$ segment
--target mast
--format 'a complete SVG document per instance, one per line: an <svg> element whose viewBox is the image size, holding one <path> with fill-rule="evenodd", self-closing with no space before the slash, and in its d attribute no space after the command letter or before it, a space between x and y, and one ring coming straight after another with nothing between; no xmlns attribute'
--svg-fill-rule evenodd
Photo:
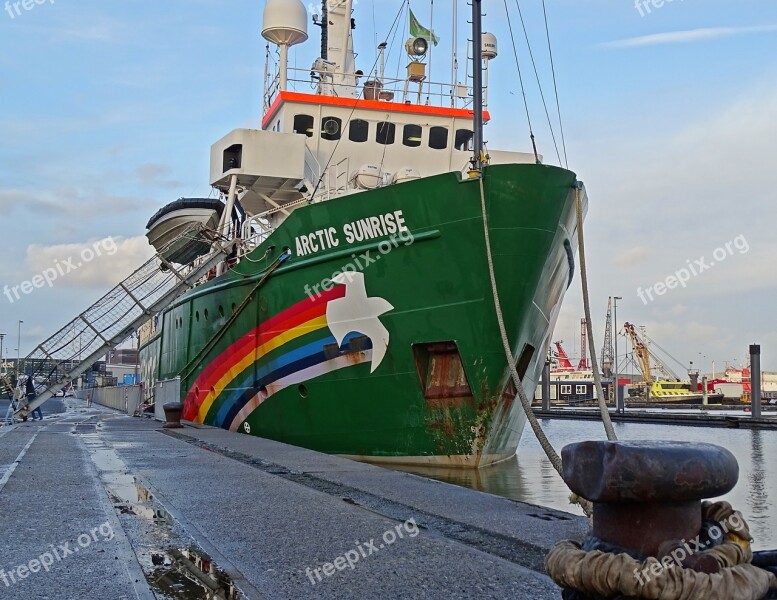
<svg viewBox="0 0 777 600"><path fill-rule="evenodd" d="M473 41L473 83L474 109L473 136L474 147L473 168L477 171L481 171L483 164L482 158L483 150L483 83L482 34L481 0L472 0Z"/></svg>

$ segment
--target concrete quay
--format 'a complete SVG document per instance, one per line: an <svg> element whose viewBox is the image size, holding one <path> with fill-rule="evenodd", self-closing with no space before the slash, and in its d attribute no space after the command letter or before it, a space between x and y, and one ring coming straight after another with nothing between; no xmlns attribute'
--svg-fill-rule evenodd
<svg viewBox="0 0 777 600"><path fill-rule="evenodd" d="M290 599L295 598L506 598L559 599L560 591L543 572L543 556L559 539L582 539L588 524L581 517L399 472L318 453L264 439L199 426L165 431L158 422L145 418L135 418L69 398L44 408L45 421L0 427L0 593L3 598L93 598L97 599L204 598Z"/></svg>

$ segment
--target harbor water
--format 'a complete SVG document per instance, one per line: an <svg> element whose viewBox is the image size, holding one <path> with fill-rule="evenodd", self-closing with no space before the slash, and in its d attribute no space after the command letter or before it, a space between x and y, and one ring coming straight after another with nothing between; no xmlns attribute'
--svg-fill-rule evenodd
<svg viewBox="0 0 777 600"><path fill-rule="evenodd" d="M617 436L622 440L665 440L715 443L731 451L737 459L740 469L739 480L734 490L723 498L744 514L755 541L753 547L757 550L777 548L777 431L627 423L614 423ZM417 474L521 501L550 507L582 515L582 510L568 502L569 490L551 465L533 434L527 425L515 458L487 469L472 471L453 469L411 469ZM565 444L586 440L606 439L601 422L558 419L542 419L541 423L550 441L558 453Z"/></svg>

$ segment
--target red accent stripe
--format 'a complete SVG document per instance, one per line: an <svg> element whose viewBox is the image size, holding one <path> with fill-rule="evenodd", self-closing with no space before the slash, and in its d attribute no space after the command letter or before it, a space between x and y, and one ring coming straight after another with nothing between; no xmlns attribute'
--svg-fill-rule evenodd
<svg viewBox="0 0 777 600"><path fill-rule="evenodd" d="M281 91L262 120L262 128L266 129L268 125L279 109L283 102L297 102L301 103L332 106L408 114L430 115L468 119L472 119L474 114L472 110L413 104L337 97L286 91ZM485 122L490 121L490 113L485 111L483 117Z"/></svg>

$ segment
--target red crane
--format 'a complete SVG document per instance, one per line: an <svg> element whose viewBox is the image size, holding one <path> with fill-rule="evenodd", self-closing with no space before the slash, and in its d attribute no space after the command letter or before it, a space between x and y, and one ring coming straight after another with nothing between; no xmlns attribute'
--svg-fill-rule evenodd
<svg viewBox="0 0 777 600"><path fill-rule="evenodd" d="M581 371L585 371L590 369L587 357L587 323L584 317L581 321L581 352L580 354L581 358L578 364L577 370Z"/></svg>

